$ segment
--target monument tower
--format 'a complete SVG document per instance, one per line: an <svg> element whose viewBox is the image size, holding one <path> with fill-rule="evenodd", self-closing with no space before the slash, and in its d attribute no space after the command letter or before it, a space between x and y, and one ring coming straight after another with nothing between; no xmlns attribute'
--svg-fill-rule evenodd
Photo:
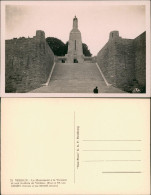
<svg viewBox="0 0 151 195"><path fill-rule="evenodd" d="M82 45L81 34L78 28L78 20L76 16L75 16L73 20L73 28L70 33L68 47L68 52L66 56L67 58L67 63L82 63L84 61L83 50Z"/></svg>

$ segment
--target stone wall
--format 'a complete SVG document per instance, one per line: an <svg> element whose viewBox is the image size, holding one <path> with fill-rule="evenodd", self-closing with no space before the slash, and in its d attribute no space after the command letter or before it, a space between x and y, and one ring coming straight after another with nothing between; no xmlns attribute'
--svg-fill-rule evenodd
<svg viewBox="0 0 151 195"><path fill-rule="evenodd" d="M139 84L140 85L145 87L146 79L146 34L145 32L143 33L134 40L135 56L135 77Z"/></svg>
<svg viewBox="0 0 151 195"><path fill-rule="evenodd" d="M41 85L47 81L50 72L54 62L54 55L45 40L45 35L43 31L37 31L35 36L32 38L23 38L8 40L6 40L5 49L5 89L6 93L13 92L18 92L22 93L23 92L27 92L33 89L40 87Z"/></svg>
<svg viewBox="0 0 151 195"><path fill-rule="evenodd" d="M115 51L114 44L111 43L113 42L108 42L98 54L97 57L97 62L105 76L109 83L112 83L114 85L116 84L115 73L115 64L114 59L116 54Z"/></svg>
<svg viewBox="0 0 151 195"><path fill-rule="evenodd" d="M122 90L129 91L130 88L139 87L144 89L146 81L145 72L146 63L145 58L145 33L144 33L135 39L124 39L120 37L118 31L114 31L110 33L109 41L106 44L100 51L97 56L97 62L109 83L113 84L112 85L122 89Z"/></svg>

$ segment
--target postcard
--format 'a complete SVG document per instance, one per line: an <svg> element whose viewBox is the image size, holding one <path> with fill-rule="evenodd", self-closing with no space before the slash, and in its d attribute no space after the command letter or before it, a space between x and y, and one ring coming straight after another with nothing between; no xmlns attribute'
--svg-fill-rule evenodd
<svg viewBox="0 0 151 195"><path fill-rule="evenodd" d="M123 194L132 195L150 195L150 100L146 99L104 98L13 98L2 98L2 133L1 138L2 142L1 183L1 194L6 195L35 195L74 194L92 194L119 195Z"/></svg>
<svg viewBox="0 0 151 195"><path fill-rule="evenodd" d="M2 31L1 36L1 91L2 97L150 97L150 1L2 1L1 12L1 27Z"/></svg>

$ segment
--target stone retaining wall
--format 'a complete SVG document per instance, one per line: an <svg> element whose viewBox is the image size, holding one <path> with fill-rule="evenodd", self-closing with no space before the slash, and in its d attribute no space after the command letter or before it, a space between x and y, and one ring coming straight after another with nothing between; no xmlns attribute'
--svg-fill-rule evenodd
<svg viewBox="0 0 151 195"><path fill-rule="evenodd" d="M145 58L146 52L146 45L145 32L143 33L135 39L124 39L120 37L118 31L114 31L110 33L109 41L106 44L100 51L97 56L97 62L106 78L108 82L112 84L112 85L122 89L126 91L130 88L132 88L136 87L136 83L140 88L145 88L146 84L146 74L145 76L146 68L146 62Z"/></svg>
<svg viewBox="0 0 151 195"><path fill-rule="evenodd" d="M37 31L35 36L32 38L23 38L8 40L6 40L5 49L5 89L6 93L13 92L13 93L18 92L18 93L27 92L31 90L39 87L44 83L47 81L50 72L54 62L54 55L45 40L45 35L43 31Z"/></svg>

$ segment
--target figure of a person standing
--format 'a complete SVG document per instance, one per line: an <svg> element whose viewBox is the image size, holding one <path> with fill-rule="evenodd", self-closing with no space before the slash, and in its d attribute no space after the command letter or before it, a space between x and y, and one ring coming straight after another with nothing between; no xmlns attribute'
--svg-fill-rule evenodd
<svg viewBox="0 0 151 195"><path fill-rule="evenodd" d="M96 89L95 87L93 91L95 93L98 93L98 87L96 85Z"/></svg>

